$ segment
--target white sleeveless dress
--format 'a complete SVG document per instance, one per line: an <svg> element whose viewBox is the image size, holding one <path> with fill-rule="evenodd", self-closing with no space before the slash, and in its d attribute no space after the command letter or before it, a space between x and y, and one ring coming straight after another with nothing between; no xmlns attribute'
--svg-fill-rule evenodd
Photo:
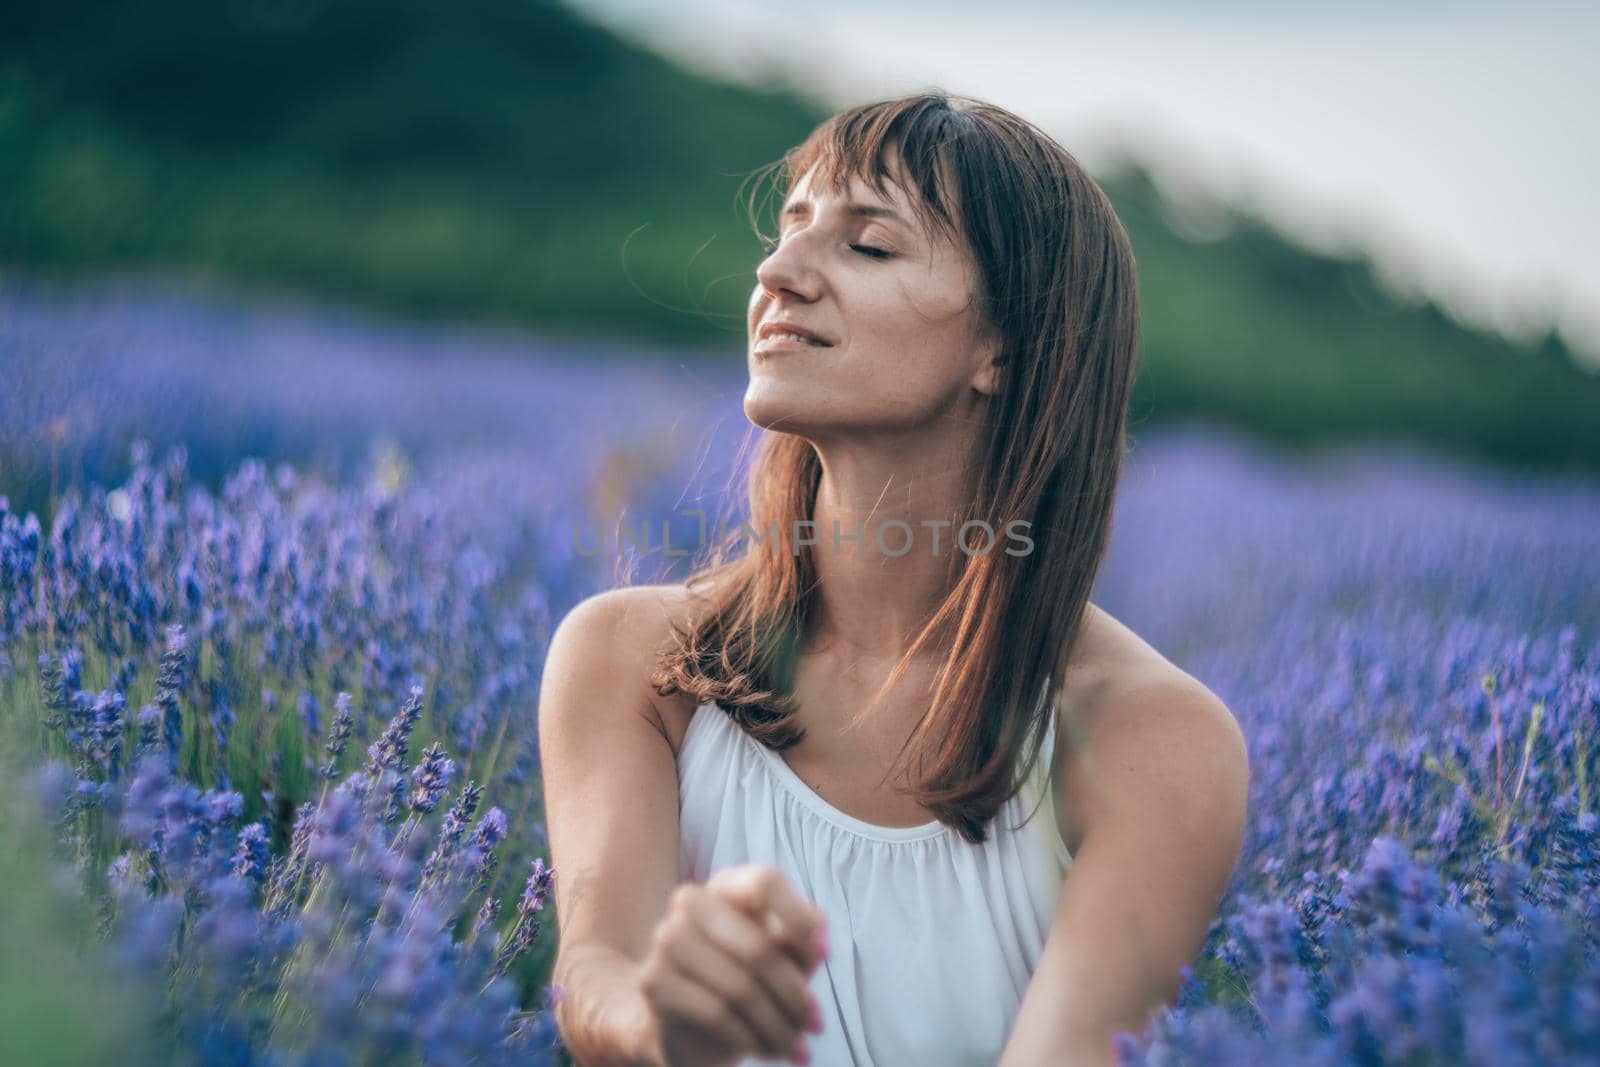
<svg viewBox="0 0 1600 1067"><path fill-rule="evenodd" d="M679 752L680 826L679 878L703 883L717 869L754 861L775 865L828 919L829 955L813 973L810 986L824 1018L822 1034L807 1035L813 1067L992 1067L1001 1054L1052 922L1060 887L1073 861L1058 832L1050 770L1056 730L1053 714L1034 774L999 811L983 845L973 845L936 820L916 827L880 827L836 809L802 781L782 757L748 736L716 703L696 708ZM739 1067L768 1067L788 1060L747 1058Z"/></svg>

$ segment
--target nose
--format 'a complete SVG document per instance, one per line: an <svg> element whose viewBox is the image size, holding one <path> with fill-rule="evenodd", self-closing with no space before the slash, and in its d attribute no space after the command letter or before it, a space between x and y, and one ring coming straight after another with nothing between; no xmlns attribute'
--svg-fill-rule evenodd
<svg viewBox="0 0 1600 1067"><path fill-rule="evenodd" d="M798 233L781 243L757 265L756 274L758 283L768 296L778 297L787 292L797 299L807 301L815 299L820 282L817 272L811 262L811 254L807 249L803 233Z"/></svg>

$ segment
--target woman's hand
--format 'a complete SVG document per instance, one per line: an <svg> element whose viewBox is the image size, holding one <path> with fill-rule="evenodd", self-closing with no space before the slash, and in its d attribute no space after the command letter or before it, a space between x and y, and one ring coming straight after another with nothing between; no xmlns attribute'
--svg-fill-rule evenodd
<svg viewBox="0 0 1600 1067"><path fill-rule="evenodd" d="M703 886L687 881L673 889L666 914L655 928L650 951L641 965L641 986L659 1032L666 1067L724 1067L750 1055L810 1062L803 1034L821 1032L821 1019L808 980L826 953L825 916L801 897L780 871L769 865L752 863L716 870Z"/></svg>

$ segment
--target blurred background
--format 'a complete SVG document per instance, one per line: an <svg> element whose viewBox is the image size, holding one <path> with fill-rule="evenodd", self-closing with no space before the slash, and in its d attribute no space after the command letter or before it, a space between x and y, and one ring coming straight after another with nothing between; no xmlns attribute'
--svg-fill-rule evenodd
<svg viewBox="0 0 1600 1067"><path fill-rule="evenodd" d="M1594 916L1600 644L1600 215L1595 209L1600 8L1580 3L1318 0L1099 3L632 0L144 0L10 0L0 18L0 787L51 758L39 791L57 833L23 825L0 794L1 885L18 888L13 967L0 967L0 1057L73 1064L140 1052L128 1018L162 1019L161 1062L414 1062L545 1062L554 926L539 937L546 876L535 711L550 628L577 600L620 581L681 577L711 518L738 522L733 485L748 454L744 314L761 248L740 195L748 179L840 107L933 87L1003 105L1052 133L1105 187L1131 236L1140 271L1143 343L1115 530L1093 599L1228 702L1251 738L1256 813L1234 888L1282 903L1391 833L1465 893L1486 847L1553 872L1546 897ZM328 940L324 920L345 908L304 857L352 855L338 817L369 743L404 720L449 752L462 791L440 833L462 835L484 786L478 872L455 907L453 957L402 924L353 946ZM1477 975L1463 988L1513 991L1456 1011L1457 1026L1568 1027L1572 1049L1594 1048L1588 1013ZM1199 966L1213 1002L1271 1007L1244 951L1224 950L1218 925ZM164 1010L112 990L72 951L105 930L142 991L169 990ZM400 841L445 810L441 750L409 769L404 739L387 773L421 775ZM1318 990L1352 1029L1405 998L1363 978ZM350 893L404 880L383 867L335 871ZM176 781L134 775L133 756L166 747ZM262 890L212 903L217 864ZM520 1022L503 1036L498 976L514 980ZM1372 1023L1403 1063L1416 1026ZM209 849L187 868L161 850L199 835ZM1480 1062L1563 1063L1543 1044ZM1544 968L1541 989L1594 988ZM297 1060L283 1042L351 1056Z"/></svg>

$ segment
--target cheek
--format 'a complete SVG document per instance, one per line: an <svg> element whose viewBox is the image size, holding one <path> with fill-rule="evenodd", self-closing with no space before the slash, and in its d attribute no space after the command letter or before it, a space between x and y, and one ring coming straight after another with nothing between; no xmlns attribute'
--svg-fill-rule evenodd
<svg viewBox="0 0 1600 1067"><path fill-rule="evenodd" d="M972 306L968 279L944 263L930 270L921 265L898 277L879 294L880 321L908 334L944 333L959 324Z"/></svg>
<svg viewBox="0 0 1600 1067"><path fill-rule="evenodd" d="M898 301L892 309L868 321L865 333L874 351L878 351L888 361L920 376L938 377L947 365L960 361L961 355L971 347L964 298L941 293L933 296L923 295L913 301Z"/></svg>
<svg viewBox="0 0 1600 1067"><path fill-rule="evenodd" d="M927 413L943 406L955 385L952 369L958 361L935 332L926 335L902 336L891 342L892 347L875 348L855 366L853 373L841 375L841 384L847 384L840 396L844 402L902 416L911 416L914 422Z"/></svg>

